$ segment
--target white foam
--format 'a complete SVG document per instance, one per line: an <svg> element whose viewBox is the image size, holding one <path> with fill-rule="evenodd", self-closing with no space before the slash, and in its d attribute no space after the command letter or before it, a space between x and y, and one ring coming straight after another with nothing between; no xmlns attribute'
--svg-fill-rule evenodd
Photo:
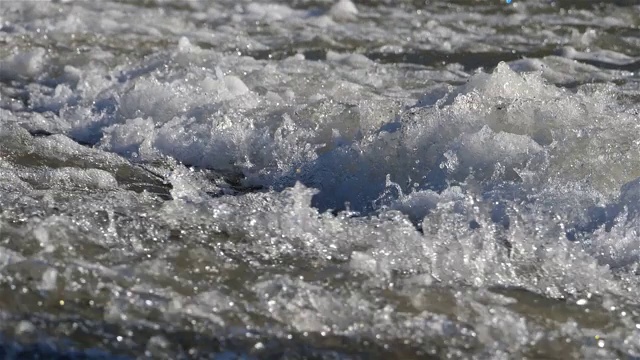
<svg viewBox="0 0 640 360"><path fill-rule="evenodd" d="M32 48L34 49L23 51L19 51L0 60L0 78L12 80L23 78L30 79L34 78L42 72L46 62L45 56L46 52L44 48Z"/></svg>
<svg viewBox="0 0 640 360"><path fill-rule="evenodd" d="M332 51L327 51L327 60L330 61L338 62L352 66L356 67L365 66L369 66L373 64L373 62L365 56L360 54L339 54Z"/></svg>
<svg viewBox="0 0 640 360"><path fill-rule="evenodd" d="M351 0L339 0L332 5L329 11L329 14L333 19L341 21L346 21L355 20L358 14L358 10L355 5Z"/></svg>
<svg viewBox="0 0 640 360"><path fill-rule="evenodd" d="M272 20L280 20L285 19L293 15L295 12L290 8L285 5L275 4L269 4L251 3L244 7L244 9L251 18L259 19Z"/></svg>
<svg viewBox="0 0 640 360"><path fill-rule="evenodd" d="M57 270L53 268L49 268L43 273L41 283L39 287L43 290L46 291L51 291L56 289L57 288L57 284L58 274Z"/></svg>
<svg viewBox="0 0 640 360"><path fill-rule="evenodd" d="M147 119L137 118L128 120L123 124L115 124L104 129L104 135L100 142L100 147L110 151L134 157L148 155L153 155L150 143L154 140L155 127L153 121L149 118Z"/></svg>
<svg viewBox="0 0 640 360"><path fill-rule="evenodd" d="M587 52L579 51L572 47L568 46L562 48L559 52L560 55L571 59L580 60L597 61L599 62L617 65L628 65L640 61L640 58L632 57L622 53L610 50L591 50Z"/></svg>

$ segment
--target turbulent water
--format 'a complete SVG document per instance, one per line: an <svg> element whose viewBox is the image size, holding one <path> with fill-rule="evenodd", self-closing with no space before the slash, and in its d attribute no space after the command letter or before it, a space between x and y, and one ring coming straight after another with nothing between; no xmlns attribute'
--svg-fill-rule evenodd
<svg viewBox="0 0 640 360"><path fill-rule="evenodd" d="M408 359L639 359L640 351L640 5L637 0L597 1L485 1L297 0L293 1L205 0L0 0L0 358L25 358Z"/></svg>

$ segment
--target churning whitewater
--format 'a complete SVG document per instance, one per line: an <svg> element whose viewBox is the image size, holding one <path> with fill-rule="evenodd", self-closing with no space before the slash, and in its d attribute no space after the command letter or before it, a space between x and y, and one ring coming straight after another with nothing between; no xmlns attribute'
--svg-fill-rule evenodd
<svg viewBox="0 0 640 360"><path fill-rule="evenodd" d="M479 359L635 359L640 357L640 32L640 4L636 1L470 1L299 0L295 1L117 0L0 1L0 358L51 358L390 359L458 358Z"/></svg>

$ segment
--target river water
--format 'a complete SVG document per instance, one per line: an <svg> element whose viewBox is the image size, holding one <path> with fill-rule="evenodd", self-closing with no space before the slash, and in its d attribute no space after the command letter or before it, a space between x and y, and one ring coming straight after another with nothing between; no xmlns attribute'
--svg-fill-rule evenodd
<svg viewBox="0 0 640 360"><path fill-rule="evenodd" d="M0 354L2 358L163 359L392 359L639 359L640 349L640 3L636 0L598 1L523 1L259 0L108 0L0 1Z"/></svg>

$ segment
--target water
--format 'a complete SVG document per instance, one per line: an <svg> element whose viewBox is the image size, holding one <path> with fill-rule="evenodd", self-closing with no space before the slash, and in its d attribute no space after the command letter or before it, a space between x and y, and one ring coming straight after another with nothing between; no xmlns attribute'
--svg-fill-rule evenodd
<svg viewBox="0 0 640 360"><path fill-rule="evenodd" d="M59 1L0 1L0 353L2 358L219 358L223 359L300 358L637 359L640 355L640 122L640 3L634 0L606 2L578 1L333 1L63 0Z"/></svg>

